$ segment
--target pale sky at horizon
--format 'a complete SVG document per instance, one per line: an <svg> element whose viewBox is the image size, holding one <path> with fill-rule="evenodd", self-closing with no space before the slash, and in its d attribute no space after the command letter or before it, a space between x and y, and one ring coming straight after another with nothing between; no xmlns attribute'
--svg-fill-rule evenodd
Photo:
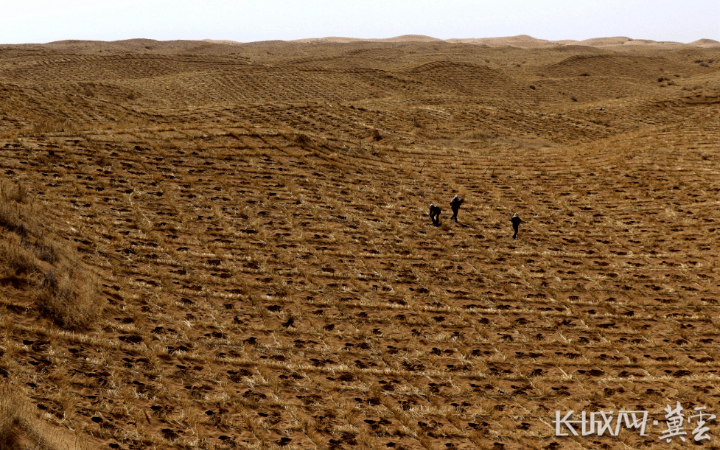
<svg viewBox="0 0 720 450"><path fill-rule="evenodd" d="M597 1L575 0L395 0L267 0L263 1L193 0L54 0L0 0L0 44L39 43L70 39L110 41L137 38L164 40L185 39L189 40L212 39L245 42L268 40L288 40L334 36L361 38L386 38L408 34L421 34L443 39L497 37L526 34L539 39L557 40L568 39L581 40L597 37L626 36L631 38L688 43L703 38L720 40L720 0L689 0L682 2L663 0L615 0Z"/></svg>

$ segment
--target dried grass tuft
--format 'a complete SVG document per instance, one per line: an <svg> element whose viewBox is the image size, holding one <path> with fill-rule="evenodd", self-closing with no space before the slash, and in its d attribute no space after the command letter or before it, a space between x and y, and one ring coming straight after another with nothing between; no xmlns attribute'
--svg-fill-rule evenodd
<svg viewBox="0 0 720 450"><path fill-rule="evenodd" d="M0 184L0 196L4 202L28 203L29 201L28 191L26 187L21 184L16 184L10 183L6 181Z"/></svg>
<svg viewBox="0 0 720 450"><path fill-rule="evenodd" d="M100 312L97 302L97 280L88 271L63 265L46 271L40 284L40 289L36 298L38 306L42 313L51 318L60 326L70 329L86 329L96 320Z"/></svg>
<svg viewBox="0 0 720 450"><path fill-rule="evenodd" d="M69 439L58 430L53 430L50 425L38 418L33 404L24 396L18 393L18 389L2 382L0 386L0 450L23 450L27 449L52 450L70 448Z"/></svg>
<svg viewBox="0 0 720 450"><path fill-rule="evenodd" d="M296 144L300 146L301 147L306 147L312 145L312 139L305 134L300 133L296 136L294 140Z"/></svg>
<svg viewBox="0 0 720 450"><path fill-rule="evenodd" d="M38 310L58 325L68 329L77 330L87 329L100 314L101 309L97 302L98 285L95 275L84 266L72 246L65 242L55 238L38 224L37 213L28 205L23 205L22 200L25 196L20 188L7 187L7 183L3 183L3 193L0 200L0 275L11 282L17 288L36 288L35 300ZM8 196L8 192L16 194Z"/></svg>

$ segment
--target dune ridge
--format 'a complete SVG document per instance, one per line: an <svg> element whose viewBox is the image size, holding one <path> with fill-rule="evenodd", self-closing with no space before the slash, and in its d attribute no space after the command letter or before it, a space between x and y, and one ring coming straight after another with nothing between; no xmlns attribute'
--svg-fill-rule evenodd
<svg viewBox="0 0 720 450"><path fill-rule="evenodd" d="M660 426L577 438L556 435L555 412L644 411L662 421L666 404L718 414L720 359L720 146L720 48L705 40L698 46L655 44L623 37L554 43L523 35L465 44L409 35L392 41L337 41L226 43L135 39L113 42L65 41L42 45L0 46L0 449L239 450L470 450L690 448L658 442ZM456 193L465 200L455 222L449 203ZM428 216L430 202L443 209L437 225ZM523 221L514 239L511 218L516 211ZM710 434L717 440L717 424L709 422Z"/></svg>
<svg viewBox="0 0 720 450"><path fill-rule="evenodd" d="M602 37L583 40L560 40L554 41L535 38L528 35L521 35L505 37L471 38L454 38L445 40L424 35L404 35L388 38L363 38L341 37L304 38L287 42L308 43L345 43L368 42L436 42L463 43L482 45L493 47L509 46L523 48L541 48L568 45L583 45L597 47L610 47L627 45L660 46L664 47L671 46L687 46L706 47L719 46L720 42L710 39L701 39L688 43L664 41L657 41L645 39L635 39L623 36L617 37ZM237 45L242 43L229 40L217 40L206 39L207 42Z"/></svg>

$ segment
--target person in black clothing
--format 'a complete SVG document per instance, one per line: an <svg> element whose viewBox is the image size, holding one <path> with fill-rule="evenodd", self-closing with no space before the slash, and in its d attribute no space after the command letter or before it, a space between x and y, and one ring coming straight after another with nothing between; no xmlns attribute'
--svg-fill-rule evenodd
<svg viewBox="0 0 720 450"><path fill-rule="evenodd" d="M514 231L513 239L516 239L518 232L520 223L522 223L522 221L517 212L512 216L511 220Z"/></svg>
<svg viewBox="0 0 720 450"><path fill-rule="evenodd" d="M451 201L450 204L451 208L453 212L453 216L450 218L456 221L457 223L457 216L460 207L464 201L463 199L460 199L459 195L455 195Z"/></svg>
<svg viewBox="0 0 720 450"><path fill-rule="evenodd" d="M436 227L440 225L439 218L441 213L441 209L437 206L431 203L430 208L430 217Z"/></svg>

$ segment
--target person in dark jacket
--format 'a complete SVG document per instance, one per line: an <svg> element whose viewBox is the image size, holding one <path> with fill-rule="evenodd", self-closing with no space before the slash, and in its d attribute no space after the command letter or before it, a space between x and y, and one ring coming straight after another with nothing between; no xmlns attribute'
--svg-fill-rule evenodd
<svg viewBox="0 0 720 450"><path fill-rule="evenodd" d="M434 226L439 226L440 224L439 218L441 213L441 208L433 204L431 204L430 207L430 217L433 222Z"/></svg>
<svg viewBox="0 0 720 450"><path fill-rule="evenodd" d="M517 212L512 216L511 220L514 231L513 239L516 239L518 233L519 227L519 226L522 222L522 220L519 216Z"/></svg>
<svg viewBox="0 0 720 450"><path fill-rule="evenodd" d="M459 195L455 195L451 201L450 204L451 208L453 212L453 216L450 218L456 221L457 223L457 217L460 207L464 201L464 200L459 197Z"/></svg>

